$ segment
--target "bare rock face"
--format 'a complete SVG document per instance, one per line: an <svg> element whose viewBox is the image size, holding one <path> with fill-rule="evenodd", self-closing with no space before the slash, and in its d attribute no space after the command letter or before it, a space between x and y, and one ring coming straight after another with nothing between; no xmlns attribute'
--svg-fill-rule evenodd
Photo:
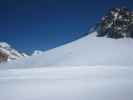
<svg viewBox="0 0 133 100"><path fill-rule="evenodd" d="M97 29L98 33L97 36L101 37L106 36L110 38L122 38L124 37L133 38L133 11L132 11L125 7L121 7L123 8L114 8L109 10L101 20L99 24L98 25Z"/></svg>
<svg viewBox="0 0 133 100"><path fill-rule="evenodd" d="M5 62L9 61L8 60L8 55L7 54L2 52L1 50L0 53L0 63Z"/></svg>

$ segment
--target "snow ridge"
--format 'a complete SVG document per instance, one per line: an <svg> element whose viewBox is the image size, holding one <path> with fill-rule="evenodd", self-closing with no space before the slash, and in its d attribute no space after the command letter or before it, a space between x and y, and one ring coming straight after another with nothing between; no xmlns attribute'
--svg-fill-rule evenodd
<svg viewBox="0 0 133 100"><path fill-rule="evenodd" d="M10 62L0 65L1 68L34 68L39 67L58 66L95 66L99 65L110 66L133 66L133 52L132 54L133 48L133 39L130 38L114 39L104 37L98 38L100 37L96 37L96 32L90 34L75 41L71 42L67 44L56 48L45 52L43 52L40 54L34 55L23 59Z"/></svg>

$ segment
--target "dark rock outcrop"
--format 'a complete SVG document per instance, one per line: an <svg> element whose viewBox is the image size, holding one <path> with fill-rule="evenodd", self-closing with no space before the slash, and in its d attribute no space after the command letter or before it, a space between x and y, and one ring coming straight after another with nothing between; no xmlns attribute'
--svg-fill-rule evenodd
<svg viewBox="0 0 133 100"><path fill-rule="evenodd" d="M5 62L8 60L8 55L0 51L0 63Z"/></svg>
<svg viewBox="0 0 133 100"><path fill-rule="evenodd" d="M97 28L97 32L98 32L97 36L102 37L102 36L106 36L110 38L115 38L115 39L119 38L128 37L133 38L133 11L132 11L125 7L121 7L123 8L116 8L110 9L108 13L101 19L100 23L98 23Z"/></svg>

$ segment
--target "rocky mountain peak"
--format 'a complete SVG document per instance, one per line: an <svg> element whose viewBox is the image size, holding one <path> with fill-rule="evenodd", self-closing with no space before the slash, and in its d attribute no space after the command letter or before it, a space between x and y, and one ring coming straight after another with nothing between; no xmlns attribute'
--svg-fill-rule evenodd
<svg viewBox="0 0 133 100"><path fill-rule="evenodd" d="M128 37L133 38L133 11L132 11L125 7L120 7L122 8L113 8L108 11L105 15L106 16L103 16L101 20L98 24L97 30L98 32L97 36L106 36L110 38L119 38Z"/></svg>
<svg viewBox="0 0 133 100"><path fill-rule="evenodd" d="M4 42L0 42L0 62L2 62L7 61L14 60L28 56L26 54L18 52L18 51L11 47L8 43Z"/></svg>

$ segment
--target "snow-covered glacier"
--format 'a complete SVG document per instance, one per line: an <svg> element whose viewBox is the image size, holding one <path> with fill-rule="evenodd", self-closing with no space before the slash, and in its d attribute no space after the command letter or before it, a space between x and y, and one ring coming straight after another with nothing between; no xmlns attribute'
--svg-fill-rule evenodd
<svg viewBox="0 0 133 100"><path fill-rule="evenodd" d="M116 39L112 39L104 37L98 38L100 37L95 37L96 33L95 32L91 34L72 42L67 44L39 54L9 62L4 64L0 64L0 100L132 100L133 98L133 66L133 39L128 38Z"/></svg>

